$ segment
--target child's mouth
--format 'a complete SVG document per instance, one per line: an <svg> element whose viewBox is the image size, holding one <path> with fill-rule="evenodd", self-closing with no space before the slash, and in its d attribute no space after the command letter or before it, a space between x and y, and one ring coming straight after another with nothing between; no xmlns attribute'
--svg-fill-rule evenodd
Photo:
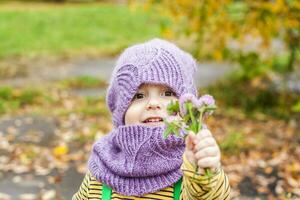
<svg viewBox="0 0 300 200"><path fill-rule="evenodd" d="M159 124L163 122L163 119L160 117L152 117L148 118L142 122L150 125L153 124Z"/></svg>

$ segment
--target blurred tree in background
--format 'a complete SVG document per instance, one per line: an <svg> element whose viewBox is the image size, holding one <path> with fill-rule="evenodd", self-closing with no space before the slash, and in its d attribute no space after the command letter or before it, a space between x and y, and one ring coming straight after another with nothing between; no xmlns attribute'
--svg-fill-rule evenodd
<svg viewBox="0 0 300 200"><path fill-rule="evenodd" d="M296 53L299 49L300 41L300 1L294 0L254 1L248 0L244 1L224 0L217 1L203 0L194 1L192 0L178 0L174 1L166 0L149 0L143 5L147 7L154 6L161 12L171 16L172 22L172 26L163 25L163 30L164 36L170 39L174 39L174 37L184 38L184 42L197 58L204 59L210 58L215 60L230 59L239 62L245 71L245 75L252 77L269 67L273 66L275 58L279 56L283 56L288 57L284 67L281 71L292 71L296 57Z"/></svg>
<svg viewBox="0 0 300 200"><path fill-rule="evenodd" d="M300 1L296 0L280 0L266 1L262 0L256 1L247 0L243 1L229 0L212 1L208 0L178 0L174 1L166 0L149 0L142 3L145 9L152 8L157 9L158 13L163 13L170 17L170 21L166 21L161 25L163 36L171 40L177 41L179 45L193 53L199 60L210 60L222 61L227 60L240 64L240 69L233 79L227 80L226 84L223 83L216 87L218 92L221 87L223 92L215 93L214 89L209 91L217 97L224 99L226 105L241 106L247 111L262 110L272 115L277 108L277 116L289 118L292 112L299 112L300 102L297 95L288 91L288 86L287 81L295 68L296 62L300 61ZM279 76L281 80L279 88L274 88L274 80ZM132 7L140 5L140 1L132 1ZM240 95L245 96L245 98L235 98ZM231 91L234 86L235 90Z"/></svg>
<svg viewBox="0 0 300 200"><path fill-rule="evenodd" d="M61 3L65 3L69 2L74 3L84 3L101 2L108 2L112 3L117 2L124 2L127 0L15 0L15 2L25 2L23 3L30 2L38 2L43 3L43 2L47 3L45 2ZM10 2L10 0L0 0L0 4L2 2Z"/></svg>

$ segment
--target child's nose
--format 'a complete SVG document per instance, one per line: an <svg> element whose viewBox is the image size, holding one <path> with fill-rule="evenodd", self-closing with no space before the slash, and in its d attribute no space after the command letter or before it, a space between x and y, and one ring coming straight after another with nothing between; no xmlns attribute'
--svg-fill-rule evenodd
<svg viewBox="0 0 300 200"><path fill-rule="evenodd" d="M161 106L158 101L152 98L151 98L148 103L147 106L147 110L155 109L153 110L157 109L160 109L161 107Z"/></svg>

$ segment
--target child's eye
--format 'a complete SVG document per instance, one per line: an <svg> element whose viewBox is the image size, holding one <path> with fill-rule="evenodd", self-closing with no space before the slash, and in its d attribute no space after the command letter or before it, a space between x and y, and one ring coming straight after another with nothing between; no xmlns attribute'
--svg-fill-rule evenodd
<svg viewBox="0 0 300 200"><path fill-rule="evenodd" d="M140 99L144 98L144 94L142 93L136 93L133 99L135 100L136 99Z"/></svg>
<svg viewBox="0 0 300 200"><path fill-rule="evenodd" d="M175 96L175 93L171 91L165 91L165 96Z"/></svg>

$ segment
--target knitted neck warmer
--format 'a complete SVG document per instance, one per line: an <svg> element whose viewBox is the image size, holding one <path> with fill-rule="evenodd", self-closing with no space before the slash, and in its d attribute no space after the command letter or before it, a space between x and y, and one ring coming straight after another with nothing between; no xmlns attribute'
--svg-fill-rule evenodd
<svg viewBox="0 0 300 200"><path fill-rule="evenodd" d="M124 125L117 128L107 135L103 137L94 144L91 156L89 160L89 169L92 175L99 181L106 184L116 191L117 193L130 196L141 196L144 194L154 192L169 186L178 181L182 175L180 168L182 161L182 156L184 149L184 140L173 135L169 136L167 139L163 139L162 135L164 130L164 126L159 126L153 127L141 125L132 125L128 126Z"/></svg>

